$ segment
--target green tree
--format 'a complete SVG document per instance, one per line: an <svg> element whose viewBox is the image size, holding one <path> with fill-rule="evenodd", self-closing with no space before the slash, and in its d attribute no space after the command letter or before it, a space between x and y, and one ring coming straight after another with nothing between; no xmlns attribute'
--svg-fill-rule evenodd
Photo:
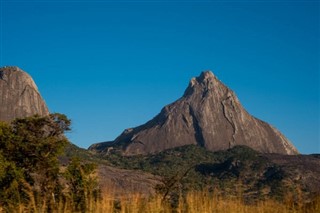
<svg viewBox="0 0 320 213"><path fill-rule="evenodd" d="M93 210L92 206L100 196L97 179L95 175L96 165L91 163L82 163L79 159L73 158L66 169L65 173L60 172L62 167L59 162L59 158L69 142L63 134L70 129L70 121L65 115L56 113L45 117L35 116L15 120L9 124L9 123L0 122L0 211L11 212L21 212L21 206L24 206L24 211L37 212L52 212L57 210L59 203L68 206L73 205L74 210L82 211Z"/></svg>
<svg viewBox="0 0 320 213"><path fill-rule="evenodd" d="M22 203L28 203L29 201L28 197L26 193L28 189L24 180L23 174L21 170L22 169L17 168L15 164L6 160L1 152L0 153L0 206L3 206L7 212L11 212L15 211L18 206Z"/></svg>
<svg viewBox="0 0 320 213"><path fill-rule="evenodd" d="M16 184L22 181L26 185L31 185L37 208L41 208L41 206L47 206L47 211L51 211L61 194L61 185L59 182L59 164L58 157L63 151L68 142L63 133L70 130L70 120L64 115L55 113L45 117L35 116L14 120L10 125L6 123L0 123L0 146L2 165L0 171L0 181L1 191L13 191L20 193L22 189L13 186L19 185L23 186L23 184ZM11 198L7 198L15 201L16 195ZM0 203L6 199L1 199Z"/></svg>
<svg viewBox="0 0 320 213"><path fill-rule="evenodd" d="M70 189L69 191L72 199L73 204L75 208L74 210L79 211L85 212L91 209L92 203L97 201L100 195L97 178L95 176L96 164L90 163L81 163L80 158L72 158L70 163L67 168L65 176L68 181Z"/></svg>

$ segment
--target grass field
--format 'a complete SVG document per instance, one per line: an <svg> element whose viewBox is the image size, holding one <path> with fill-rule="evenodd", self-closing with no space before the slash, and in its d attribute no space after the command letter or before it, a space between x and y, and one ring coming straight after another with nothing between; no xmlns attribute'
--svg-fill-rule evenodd
<svg viewBox="0 0 320 213"><path fill-rule="evenodd" d="M155 197L148 199L146 199L140 196L133 196L129 198L125 198L121 199L116 203L112 197L104 197L101 203L98 204L96 209L92 209L92 212L108 212L131 213L147 212L154 213L169 213L173 212L182 213L234 213L300 213L313 213L320 212L320 197L315 198L315 200L309 204L303 205L295 202L290 198L283 202L280 202L272 200L259 201L254 204L245 204L243 200L238 198L224 198L211 194L203 192L194 192L186 195L184 199L179 200L176 208L173 209L167 202L163 202L162 197Z"/></svg>
<svg viewBox="0 0 320 213"><path fill-rule="evenodd" d="M57 209L50 211L56 213L86 212L99 213L150 213L169 213L173 212L178 213L315 213L320 212L320 197L316 197L313 201L303 205L300 203L292 200L291 195L284 202L269 200L259 201L253 204L246 204L243 200L236 197L230 198L223 198L214 194L205 192L193 192L187 194L183 199L179 199L174 207L168 202L163 201L162 196L157 196L146 198L140 195L135 195L115 198L113 195L104 194L100 200L96 202L89 199L86 200L86 209L75 210L72 206L72 204L67 202L56 204ZM45 206L39 207L34 206L31 201L29 206L18 205L15 209L11 209L10 212L29 212L44 213L49 211ZM0 212L6 212L6 210L0 208Z"/></svg>

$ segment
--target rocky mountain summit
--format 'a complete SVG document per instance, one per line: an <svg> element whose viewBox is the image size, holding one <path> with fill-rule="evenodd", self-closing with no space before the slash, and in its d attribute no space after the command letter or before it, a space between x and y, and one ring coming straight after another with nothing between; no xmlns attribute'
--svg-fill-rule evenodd
<svg viewBox="0 0 320 213"><path fill-rule="evenodd" d="M39 92L37 87L31 76L19 68L17 67L2 67L0 70L0 121L10 121L16 118L20 118L30 116L37 114L42 116L50 114L47 107Z"/></svg>
<svg viewBox="0 0 320 213"><path fill-rule="evenodd" d="M127 129L111 143L107 142L93 145L88 149L98 151L107 152L114 148L120 148L124 155L150 154L177 147L194 144L205 148L211 151L224 150L231 148L237 145L244 145L263 153L294 154L298 154L297 149L276 129L267 123L252 116L243 108L234 92L226 86L210 71L206 71L201 73L200 77L192 78L182 97L173 103L164 107L158 115L148 122L138 127Z"/></svg>

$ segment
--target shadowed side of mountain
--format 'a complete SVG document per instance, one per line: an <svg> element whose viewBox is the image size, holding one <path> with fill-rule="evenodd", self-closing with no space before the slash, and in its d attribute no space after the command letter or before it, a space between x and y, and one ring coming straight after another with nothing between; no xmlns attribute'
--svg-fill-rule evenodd
<svg viewBox="0 0 320 213"><path fill-rule="evenodd" d="M107 141L109 142L105 142L95 143L89 146L88 150L95 152L105 151L109 151L107 150L110 146L111 148L113 143L111 142L113 141ZM112 148L111 149L112 151ZM110 152L110 149L109 150Z"/></svg>

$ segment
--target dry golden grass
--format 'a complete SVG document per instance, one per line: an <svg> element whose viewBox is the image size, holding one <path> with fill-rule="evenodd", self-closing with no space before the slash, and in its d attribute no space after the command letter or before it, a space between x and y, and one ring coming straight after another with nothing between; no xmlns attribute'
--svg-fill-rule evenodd
<svg viewBox="0 0 320 213"><path fill-rule="evenodd" d="M292 201L294 200L289 199L284 202L280 202L271 200L260 201L254 204L249 205L244 203L242 199L234 197L235 198L226 198L205 192L193 192L186 195L185 199L180 199L177 207L173 210L167 202L163 202L162 197L158 196L150 198L146 198L139 195L128 196L116 199L114 197L106 195L103 198L90 212L99 212L103 213L106 212L129 213L169 213L173 212L182 213L316 213L320 212L320 197L317 197L314 202L307 205L303 205Z"/></svg>
<svg viewBox="0 0 320 213"><path fill-rule="evenodd" d="M314 202L304 205L293 201L290 196L285 202L280 202L269 199L270 200L258 201L257 203L249 205L244 203L242 199L236 197L230 198L224 198L215 194L204 192L194 192L186 194L185 198L179 200L176 208L174 210L167 202L163 202L162 197L156 196L147 198L140 195L125 196L116 198L112 195L104 194L102 199L98 202L91 201L87 203L87 209L79 212L106 213L166 213L174 212L179 213L316 213L320 212L320 197L315 198ZM47 212L44 207L40 208L35 208L32 203L28 206L19 205L15 210L9 212L30 212L43 213ZM75 212L70 203L59 203L56 210L52 211L55 213L68 213ZM1 206L0 207L0 212L6 212Z"/></svg>

